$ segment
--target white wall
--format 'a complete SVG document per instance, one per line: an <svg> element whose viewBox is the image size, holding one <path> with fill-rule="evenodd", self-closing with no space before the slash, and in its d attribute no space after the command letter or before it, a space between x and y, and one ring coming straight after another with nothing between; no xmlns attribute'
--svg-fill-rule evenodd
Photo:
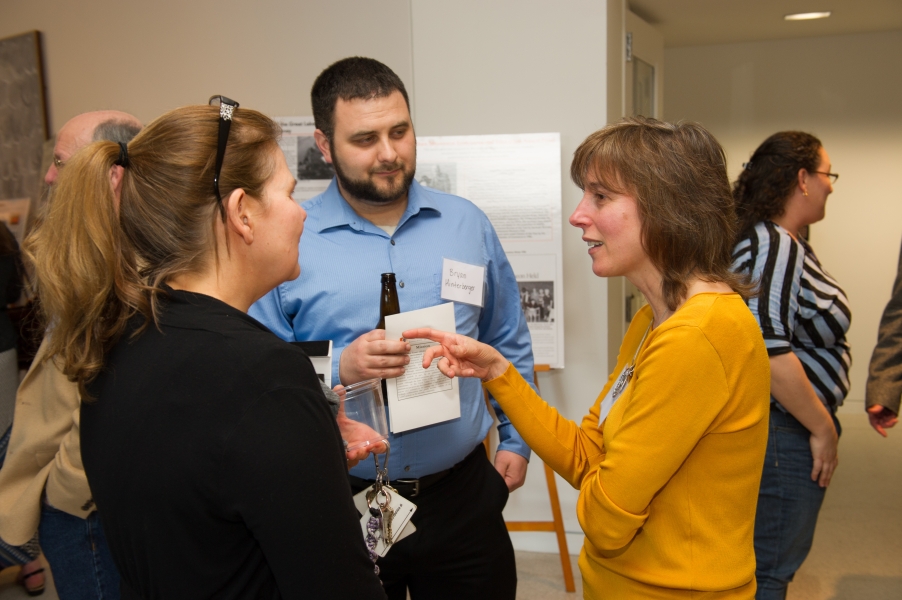
<svg viewBox="0 0 902 600"><path fill-rule="evenodd" d="M861 411L868 364L875 342L879 318L891 292L902 236L902 188L898 183L902 162L902 32L895 32L666 49L665 87L668 98L664 108L667 120L690 119L704 123L721 142L727 151L731 181L737 177L743 163L766 137L779 130L796 129L810 132L820 138L832 159L833 171L842 174L829 199L826 218L811 229L813 247L825 268L842 284L850 299L853 317L849 335L853 358L848 409Z"/></svg>
<svg viewBox="0 0 902 600"><path fill-rule="evenodd" d="M411 81L410 16L408 0L381 0L378 5L362 0L307 1L263 0L251 3L234 0L157 0L153 2L117 2L110 0L71 2L63 0L4 0L0 5L0 38L34 29L43 33L51 131L55 131L72 116L92 109L113 108L131 112L146 122L177 106L204 102L213 94L224 94L270 115L310 114L309 92L313 79L328 64L346 56L360 54L374 57L390 65L408 85Z"/></svg>
<svg viewBox="0 0 902 600"><path fill-rule="evenodd" d="M569 180L569 160L578 143L606 122L606 1L562 0L554 5L538 0L484 2L424 0L339 0L319 1L263 0L253 3L230 0L158 0L150 4L103 0L75 3L58 0L4 0L0 5L0 38L37 28L43 32L51 130L56 131L68 118L85 111L108 107L128 111L147 121L176 106L204 101L219 92L271 115L310 114L309 89L317 73L336 59L357 54L374 57L391 66L408 85L416 128L420 135L455 135L531 132L560 132L562 141L563 219L567 218L579 200L579 191ZM570 417L578 420L594 400L606 378L607 303L605 282L593 276L579 232L564 222L564 278L566 337L566 370L542 375L541 384L546 398ZM526 487L512 496L506 515L511 520L543 520L551 517L541 465L534 459ZM577 553L582 542L575 514L576 491L558 481L567 529L575 533L570 550ZM514 534L516 546L551 551L557 548L552 534Z"/></svg>
<svg viewBox="0 0 902 600"><path fill-rule="evenodd" d="M504 2L412 0L414 87L417 103L416 126L420 135L456 135L527 132L560 132L562 145L563 219L567 219L582 195L569 178L570 156L587 135L605 124L606 72L606 6L601 2L572 0L553 4L538 0ZM563 226L566 346L564 370L539 376L544 397L571 419L579 419L594 400L607 378L606 353L607 310L605 281L593 276L581 234L565 222ZM509 520L551 519L545 481L540 462L533 460L526 486L512 496L504 515ZM580 532L575 513L576 491L559 479L559 488L567 531ZM551 551L554 547L553 535L517 533L512 537L518 547ZM577 552L582 541L573 539L570 551Z"/></svg>

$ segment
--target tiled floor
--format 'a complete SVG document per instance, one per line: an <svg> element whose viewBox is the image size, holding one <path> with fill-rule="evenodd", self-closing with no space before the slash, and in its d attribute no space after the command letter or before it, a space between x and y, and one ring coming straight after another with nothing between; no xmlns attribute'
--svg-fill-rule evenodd
<svg viewBox="0 0 902 600"><path fill-rule="evenodd" d="M577 600L582 598L582 585L579 570L577 564L577 556L571 556L571 563L574 576L576 589L575 593L569 593L565 591L559 555L531 552L517 551L518 579L517 600Z"/></svg>
<svg viewBox="0 0 902 600"><path fill-rule="evenodd" d="M788 600L899 600L902 596L902 486L902 426L895 428L888 439L880 438L868 425L864 413L839 415L844 429L840 449L840 465L826 497L812 551L789 590ZM572 557L573 570L577 581L577 593L565 593L558 555L518 551L517 556L519 577L518 600L568 600L582 597L576 558ZM27 599L27 595L15 582L16 568L0 572L0 600ZM41 600L58 600L51 581Z"/></svg>
<svg viewBox="0 0 902 600"><path fill-rule="evenodd" d="M19 567L15 567L4 570L0 573L0 599L5 600L23 600L32 598L25 592L24 588L16 583L16 578L19 571ZM41 600L59 600L49 572L49 568L45 565L45 592L40 596Z"/></svg>
<svg viewBox="0 0 902 600"><path fill-rule="evenodd" d="M819 518L818 527L811 553L789 588L788 600L902 600L902 456L902 427L897 426L885 440L869 427L865 414L839 414L843 430L840 446L840 463L827 494Z"/></svg>

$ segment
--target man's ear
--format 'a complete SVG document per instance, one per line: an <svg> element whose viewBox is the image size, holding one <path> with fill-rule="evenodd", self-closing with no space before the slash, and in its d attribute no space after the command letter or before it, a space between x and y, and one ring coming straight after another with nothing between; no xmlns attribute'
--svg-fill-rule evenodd
<svg viewBox="0 0 902 600"><path fill-rule="evenodd" d="M224 201L225 205L227 230L231 230L238 236L242 238L246 244L250 245L254 239L254 223L250 209L250 198L242 188L235 188Z"/></svg>
<svg viewBox="0 0 902 600"><path fill-rule="evenodd" d="M315 142L322 154L326 163L332 164L333 161L331 155L331 146L328 138L323 131L317 128L314 132L314 136Z"/></svg>
<svg viewBox="0 0 902 600"><path fill-rule="evenodd" d="M110 180L114 195L117 200L120 198L121 192L122 181L124 174L124 167L115 165L110 168Z"/></svg>

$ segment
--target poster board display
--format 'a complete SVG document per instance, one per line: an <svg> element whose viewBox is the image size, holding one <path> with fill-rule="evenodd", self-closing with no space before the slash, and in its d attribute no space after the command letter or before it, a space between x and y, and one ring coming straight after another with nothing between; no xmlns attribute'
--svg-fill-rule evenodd
<svg viewBox="0 0 902 600"><path fill-rule="evenodd" d="M535 363L558 368L564 367L564 340L561 202L560 137L558 133L528 134L418 137L416 178L421 184L466 198L481 208L493 224L514 271L520 290L521 302L532 338Z"/></svg>

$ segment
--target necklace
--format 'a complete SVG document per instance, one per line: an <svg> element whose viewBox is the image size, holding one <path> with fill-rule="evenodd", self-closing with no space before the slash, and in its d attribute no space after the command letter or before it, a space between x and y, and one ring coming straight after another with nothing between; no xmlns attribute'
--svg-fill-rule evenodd
<svg viewBox="0 0 902 600"><path fill-rule="evenodd" d="M612 400L616 400L624 390L631 379L635 369L635 363L639 353L653 325L653 320L649 325L633 356L631 361L627 367L623 370L614 385L611 392Z"/></svg>

